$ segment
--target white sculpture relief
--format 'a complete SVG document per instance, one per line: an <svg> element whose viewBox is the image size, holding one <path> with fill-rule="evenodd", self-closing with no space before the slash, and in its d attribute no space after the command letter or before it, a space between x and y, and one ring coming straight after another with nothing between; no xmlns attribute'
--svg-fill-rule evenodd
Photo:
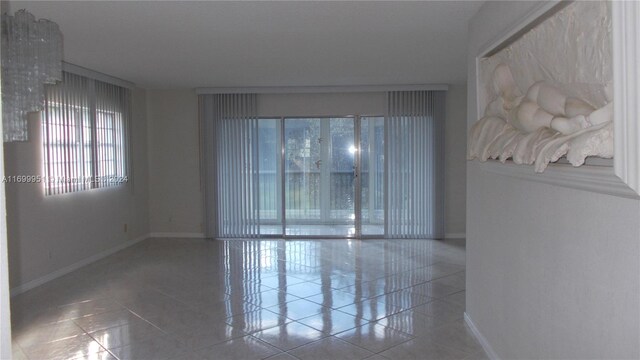
<svg viewBox="0 0 640 360"><path fill-rule="evenodd" d="M482 61L479 77L483 91L479 92L479 101L484 104L484 116L474 124L469 133L468 160L477 159L484 161L495 158L503 162L511 159L518 164L535 164L535 172L542 172L550 162L554 162L564 156L574 166L581 166L588 156L613 158L613 111L610 63L610 25L608 3L573 3L525 35L515 43ZM591 43L570 43L565 58L558 57L552 58L541 50L557 44L558 38L571 39L584 39L596 40ZM602 27L589 26L597 21ZM556 79L562 79L567 83L558 83ZM555 81L537 81L550 78ZM594 71L599 66L605 70ZM545 54L538 57L537 53ZM517 72L512 72L513 66Z"/></svg>
<svg viewBox="0 0 640 360"><path fill-rule="evenodd" d="M569 162L575 166L581 166L589 155L609 158L613 157L613 134L612 130L613 106L611 95L611 86L607 86L607 104L597 109L586 101L568 96L552 85L543 81L534 83L523 96L519 90L507 65L499 64L494 71L493 76L494 93L498 95L487 105L484 117L474 124L469 135L469 151L468 158L481 160L498 159L503 162L510 158L517 164L535 164L535 171L542 172L550 162L554 162L566 155Z"/></svg>

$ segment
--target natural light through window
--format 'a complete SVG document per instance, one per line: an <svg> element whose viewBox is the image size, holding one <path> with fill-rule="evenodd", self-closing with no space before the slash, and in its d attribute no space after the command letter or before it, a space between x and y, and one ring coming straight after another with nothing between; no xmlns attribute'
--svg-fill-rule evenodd
<svg viewBox="0 0 640 360"><path fill-rule="evenodd" d="M42 181L45 185L45 193L49 195L73 192L97 188L122 185L128 181L127 162L128 158L127 131L129 108L129 90L121 87L65 72L63 82L47 88L45 106L45 110L42 115L42 130L44 175Z"/></svg>

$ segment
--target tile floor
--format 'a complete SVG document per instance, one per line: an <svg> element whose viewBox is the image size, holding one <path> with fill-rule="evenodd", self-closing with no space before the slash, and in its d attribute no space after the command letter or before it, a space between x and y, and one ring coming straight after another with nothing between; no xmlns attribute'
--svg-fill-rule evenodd
<svg viewBox="0 0 640 360"><path fill-rule="evenodd" d="M401 240L307 240L215 241L184 239L150 239L12 299L14 359L273 359L487 359L463 321L465 298L465 241Z"/></svg>

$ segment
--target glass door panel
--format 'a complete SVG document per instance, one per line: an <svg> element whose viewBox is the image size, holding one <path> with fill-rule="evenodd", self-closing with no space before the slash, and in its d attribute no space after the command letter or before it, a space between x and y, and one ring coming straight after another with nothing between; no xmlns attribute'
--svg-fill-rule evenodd
<svg viewBox="0 0 640 360"><path fill-rule="evenodd" d="M355 157L356 147L354 143L354 122L352 118L332 118L329 123L330 127L329 159L330 163L328 168L329 176L328 180L330 193L329 214L328 214L330 222L336 224L353 224L355 220L355 204L354 193L355 179L354 175L355 167Z"/></svg>
<svg viewBox="0 0 640 360"><path fill-rule="evenodd" d="M285 162L284 166L285 196L285 213L287 224L314 222L321 221L320 189L322 158L322 143L321 124L320 119L285 119Z"/></svg>
<svg viewBox="0 0 640 360"><path fill-rule="evenodd" d="M282 190L281 183L282 179L281 174L281 126L280 128L281 119L260 119L258 122L258 131L259 161L258 165L259 187L258 185L259 197L260 233L266 235L282 235L282 230L281 192Z"/></svg>
<svg viewBox="0 0 640 360"><path fill-rule="evenodd" d="M354 117L343 118L285 118L284 123L284 145L285 157L284 161L285 203L285 234L303 236L354 236L355 213L354 208L355 164Z"/></svg>
<svg viewBox="0 0 640 360"><path fill-rule="evenodd" d="M360 122L360 147L361 151L360 164L361 200L361 232L363 236L384 235L385 205L385 198L384 193L385 189L384 180L385 167L384 160L384 117L361 117Z"/></svg>

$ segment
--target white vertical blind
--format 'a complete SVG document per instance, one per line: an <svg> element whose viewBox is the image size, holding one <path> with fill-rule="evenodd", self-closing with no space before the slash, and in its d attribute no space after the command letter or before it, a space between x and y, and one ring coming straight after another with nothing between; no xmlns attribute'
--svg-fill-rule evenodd
<svg viewBox="0 0 640 360"><path fill-rule="evenodd" d="M207 230L207 236L220 238L233 237L258 237L260 233L259 192L258 124L255 94L219 94L217 95L199 95L199 101L204 161L205 187L205 207Z"/></svg>
<svg viewBox="0 0 640 360"><path fill-rule="evenodd" d="M55 85L47 86L45 96L45 107L42 119L42 127L45 193L49 195L79 191L94 188L120 185L128 181L128 143L127 139L130 108L130 91L125 88L95 80L75 74L64 72L62 82Z"/></svg>
<svg viewBox="0 0 640 360"><path fill-rule="evenodd" d="M386 140L387 196L386 236L394 238L443 238L444 185L443 152L444 137L443 126L445 115L445 91L399 91L388 93L388 115L386 125Z"/></svg>
<svg viewBox="0 0 640 360"><path fill-rule="evenodd" d="M95 125L96 133L95 142L96 156L98 160L96 164L96 171L98 187L103 187L117 185L117 182L127 174L126 164L127 148L125 138L127 121L125 121L130 107L129 90L115 85L95 80Z"/></svg>

